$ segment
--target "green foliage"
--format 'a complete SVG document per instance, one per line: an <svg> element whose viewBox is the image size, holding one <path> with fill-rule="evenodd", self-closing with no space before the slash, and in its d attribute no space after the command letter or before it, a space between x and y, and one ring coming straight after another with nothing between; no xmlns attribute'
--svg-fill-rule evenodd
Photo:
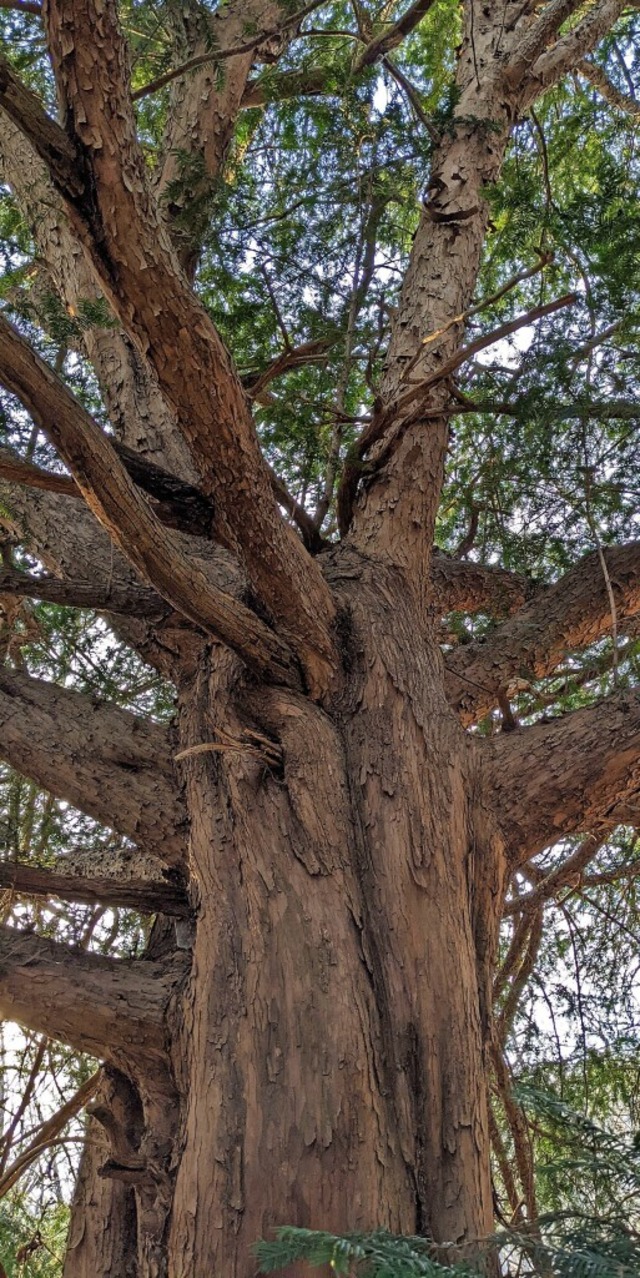
<svg viewBox="0 0 640 1278"><path fill-rule="evenodd" d="M68 1225L68 1210L60 1203L35 1214L21 1194L15 1194L0 1203L0 1261L8 1278L61 1278Z"/></svg>
<svg viewBox="0 0 640 1278"><path fill-rule="evenodd" d="M453 1248L439 1247L422 1238L396 1236L383 1232L337 1236L317 1231L289 1228L278 1229L275 1241L259 1243L256 1248L261 1273L282 1272L295 1262L306 1261L311 1268L329 1269L348 1278L472 1278L488 1278L498 1264L504 1275L520 1273L543 1278L637 1278L640 1261L640 1235L620 1222L611 1223L568 1217L562 1218L542 1218L536 1231L505 1230L468 1251L467 1257L459 1255L465 1248L456 1247L457 1258L453 1259Z"/></svg>

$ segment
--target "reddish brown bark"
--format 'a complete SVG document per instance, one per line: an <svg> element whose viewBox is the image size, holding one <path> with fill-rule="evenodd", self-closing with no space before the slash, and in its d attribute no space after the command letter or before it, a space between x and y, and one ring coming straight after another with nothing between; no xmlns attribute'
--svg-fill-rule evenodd
<svg viewBox="0 0 640 1278"><path fill-rule="evenodd" d="M538 592L527 606L520 609L514 617L500 626L482 642L469 644L450 654L446 660L448 697L465 724L478 720L497 704L500 693L507 691L512 683L524 680L533 681L551 674L569 652L585 648L603 636L624 629L624 623L637 616L640 609L640 542L616 547L606 547L603 556L609 581L605 577L599 553L590 552L554 585ZM614 609L612 613L609 583L613 592Z"/></svg>
<svg viewBox="0 0 640 1278"><path fill-rule="evenodd" d="M176 743L157 726L10 672L2 673L3 749L9 761L163 860L182 861L193 918L165 921L146 960L113 963L13 933L0 938L2 1010L110 1062L97 1105L78 1187L65 1278L183 1278L185 1274L249 1278L255 1239L284 1223L338 1230L385 1227L460 1244L492 1230L487 1074L498 929L509 871L555 837L631 817L637 801L638 703L621 693L597 708L486 741L463 733L463 724L492 706L524 661L535 677L551 672L566 650L606 633L611 600L588 560L552 589L533 593L519 576L446 558L432 549L448 436L449 392L439 375L459 364L463 318L472 304L487 218L485 188L498 174L515 119L571 58L582 58L622 8L612 0L597 2L568 36L555 40L571 5L522 6L505 22L486 4L466 3L455 116L440 140L400 302L364 468L349 480L350 536L314 559L282 518L241 381L216 331L181 273L137 145L125 46L111 1L50 0L45 15L52 62L69 127L64 133L5 67L0 74L0 101L14 123L2 144L5 170L34 222L43 192L55 189L39 234L42 257L67 303L98 280L122 326L122 333L86 338L119 436L214 500L217 534L239 562L161 527L106 436L5 321L0 330L2 377L56 443L101 526L68 494L10 489L11 514L63 590L109 584L122 603L140 597L141 577L172 605L169 615L126 619L130 643L167 653L177 690ZM246 89L250 56L233 57L223 91L206 69L176 87L168 151L183 127L213 173L219 166ZM440 618L453 609L509 615L487 640L449 655L445 672L437 638ZM637 613L637 548L606 551L620 618ZM430 7L418 0L400 22L366 44L359 62L369 64ZM40 158L35 203L18 171L26 137ZM243 14L231 4L219 14L230 49ZM531 920L515 964L514 989L537 936ZM80 890L117 900L99 874ZM155 889L141 873L134 888L149 905ZM68 875L47 890L73 893ZM407 397L407 371L423 386ZM176 173L170 153L160 186Z"/></svg>
<svg viewBox="0 0 640 1278"><path fill-rule="evenodd" d="M90 697L2 668L0 672L0 755L18 769L31 776L57 796L79 806L97 820L114 828L170 864L182 863L185 853L186 813L171 761L169 737L165 730L116 707L97 705Z"/></svg>

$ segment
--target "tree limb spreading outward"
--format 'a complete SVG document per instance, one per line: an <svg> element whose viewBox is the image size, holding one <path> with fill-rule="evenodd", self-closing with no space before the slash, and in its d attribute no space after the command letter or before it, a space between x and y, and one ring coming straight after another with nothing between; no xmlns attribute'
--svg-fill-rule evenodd
<svg viewBox="0 0 640 1278"><path fill-rule="evenodd" d="M491 762L487 773L492 798L503 811L502 825L513 865L521 864L561 837L582 831L596 831L622 822L634 825L640 821L640 695L624 691L588 708L576 710L548 722L499 736L487 746Z"/></svg>
<svg viewBox="0 0 640 1278"><path fill-rule="evenodd" d="M598 551L586 555L555 584L535 593L533 599L512 618L496 628L483 642L475 642L455 650L446 659L448 694L463 723L468 724L484 716L497 702L499 692L518 679L538 679L551 674L569 652L583 649L612 630L612 617L607 584L599 565ZM621 623L640 614L640 543L634 542L622 546L605 548L604 553L615 596L617 619Z"/></svg>
<svg viewBox="0 0 640 1278"><path fill-rule="evenodd" d="M184 973L184 962L161 964L137 960L113 960L5 927L0 930L0 1014L97 1057L114 1063L154 1061L164 1064L166 1050L164 1016L171 993Z"/></svg>
<svg viewBox="0 0 640 1278"><path fill-rule="evenodd" d="M194 563L186 558L158 522L117 457L110 441L53 373L4 318L0 319L0 376L7 388L19 396L43 430L47 431L69 467L89 505L123 553L154 588L188 618L218 636L255 668L283 682L297 683L296 664L287 646L243 604L214 587Z"/></svg>
<svg viewBox="0 0 640 1278"><path fill-rule="evenodd" d="M60 798L67 801L105 825L115 829L171 865L184 861L186 814L174 773L167 734L162 728L114 706L98 704L87 695L4 668L0 670L0 757Z"/></svg>
<svg viewBox="0 0 640 1278"><path fill-rule="evenodd" d="M70 132L65 133L40 111L34 113L30 94L28 111L19 93L0 90L0 101L31 139L64 198L71 221L89 253L101 283L122 325L152 364L160 386L193 453L204 493L215 501L219 539L231 550L241 549L254 587L298 652L310 686L319 694L330 678L334 660L330 626L335 606L318 570L279 512L243 389L220 338L204 310L179 273L148 188L129 91L126 51L112 6L97 21L89 4L52 6L48 20L50 44L61 98L68 103ZM77 155L91 170L91 189L78 175ZM62 56L62 46L74 49L70 56ZM98 28L105 36L96 41Z"/></svg>

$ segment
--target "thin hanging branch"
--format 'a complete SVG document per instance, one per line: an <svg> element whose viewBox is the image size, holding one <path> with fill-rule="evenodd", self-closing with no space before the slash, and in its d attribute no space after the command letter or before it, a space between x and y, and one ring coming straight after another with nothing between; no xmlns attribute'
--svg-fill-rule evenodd
<svg viewBox="0 0 640 1278"><path fill-rule="evenodd" d="M33 1138L28 1145L16 1158L0 1178L0 1199L6 1196L29 1167L48 1149L57 1141L66 1126L86 1106L96 1093L102 1072L98 1070L80 1086L71 1098L50 1118L41 1124Z"/></svg>

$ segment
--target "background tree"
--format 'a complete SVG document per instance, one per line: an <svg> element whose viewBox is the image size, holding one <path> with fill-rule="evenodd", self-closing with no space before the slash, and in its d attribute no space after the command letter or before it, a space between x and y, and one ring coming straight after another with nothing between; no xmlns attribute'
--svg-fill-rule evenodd
<svg viewBox="0 0 640 1278"><path fill-rule="evenodd" d="M638 245L634 6L621 3L418 3L379 10L335 4L120 5L74 0L4 9L2 14L0 173L5 262L0 349L6 431L3 479L5 662L0 671L2 756L34 784L31 823L43 802L58 839L11 841L6 886L47 909L19 906L1 935L1 1011L33 1032L101 1060L64 1275L252 1273L251 1244L281 1223L338 1231L382 1227L463 1245L493 1229L492 1142L501 1213L533 1221L536 1211L530 1140L504 1052L509 1035L532 1071L531 1012L521 995L533 975L575 964L583 1061L597 1048L585 1009L583 932L602 908L620 930L636 870L632 828L638 807L640 706L634 691L640 552L634 538ZM55 899L117 912L84 933L51 922ZM114 930L123 910L157 916L143 952L135 916ZM545 904L557 899L565 926L545 940ZM618 951L618 991L630 969Z"/></svg>

